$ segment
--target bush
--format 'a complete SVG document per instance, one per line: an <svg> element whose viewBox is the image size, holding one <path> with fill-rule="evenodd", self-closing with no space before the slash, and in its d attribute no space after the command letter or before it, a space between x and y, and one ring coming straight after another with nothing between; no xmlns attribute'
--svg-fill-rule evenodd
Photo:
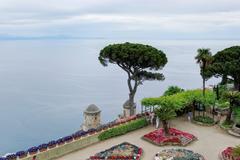
<svg viewBox="0 0 240 160"><path fill-rule="evenodd" d="M233 124L235 123L231 121L232 122L224 121L221 125L222 127L228 129L232 128Z"/></svg>
<svg viewBox="0 0 240 160"><path fill-rule="evenodd" d="M185 90L177 86L172 86L168 87L168 88L164 93L163 95L166 96L168 96L176 94L184 91Z"/></svg>
<svg viewBox="0 0 240 160"><path fill-rule="evenodd" d="M43 150L48 148L48 144L44 144L46 143L39 145L38 148L39 150Z"/></svg>
<svg viewBox="0 0 240 160"><path fill-rule="evenodd" d="M195 118L194 116L194 121L200 122L206 124L214 124L214 119L210 117L206 116L196 116Z"/></svg>
<svg viewBox="0 0 240 160"><path fill-rule="evenodd" d="M36 146L29 148L28 151L29 153L33 153L38 151L38 147L34 147Z"/></svg>
<svg viewBox="0 0 240 160"><path fill-rule="evenodd" d="M57 146L55 145L57 144L55 140L52 141L48 142L47 146L48 144L48 148L49 147Z"/></svg>
<svg viewBox="0 0 240 160"><path fill-rule="evenodd" d="M233 156L237 158L240 157L240 145L233 148Z"/></svg>
<svg viewBox="0 0 240 160"><path fill-rule="evenodd" d="M140 118L142 119L138 119L134 121L132 121L128 123L118 126L114 128L108 129L110 130L105 131L98 136L99 140L104 140L114 137L126 134L127 133L143 127L147 125L148 124L146 118Z"/></svg>
<svg viewBox="0 0 240 160"><path fill-rule="evenodd" d="M24 157L27 156L27 152L25 151L18 151L16 154L16 156L20 157Z"/></svg>
<svg viewBox="0 0 240 160"><path fill-rule="evenodd" d="M13 160L17 159L17 156L15 154L11 154L7 156L6 159L9 160Z"/></svg>

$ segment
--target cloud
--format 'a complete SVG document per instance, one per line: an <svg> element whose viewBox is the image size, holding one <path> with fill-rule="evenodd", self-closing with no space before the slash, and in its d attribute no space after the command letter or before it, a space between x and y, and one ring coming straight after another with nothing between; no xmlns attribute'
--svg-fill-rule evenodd
<svg viewBox="0 0 240 160"><path fill-rule="evenodd" d="M193 37L197 37L200 33L209 36L213 31L216 36L218 34L223 37L235 37L236 33L232 33L233 29L238 32L237 28L240 28L240 2L233 0L213 0L209 1L205 0L170 0L166 1L152 0L148 1L144 0L94 0L50 0L46 1L24 0L0 0L0 35L35 36L41 35L49 36L53 35L76 36L86 35L93 35L100 32L104 33L103 36L112 34L114 33L116 37L125 32L139 35L143 32L154 32L158 35L169 33L170 34L187 34Z"/></svg>

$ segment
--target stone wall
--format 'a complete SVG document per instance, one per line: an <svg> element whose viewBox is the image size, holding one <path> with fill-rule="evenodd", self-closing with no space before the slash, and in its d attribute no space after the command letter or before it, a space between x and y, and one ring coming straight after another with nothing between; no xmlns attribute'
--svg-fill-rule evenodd
<svg viewBox="0 0 240 160"><path fill-rule="evenodd" d="M48 150L43 152L39 152L36 154L37 158L37 160L52 160L65 155L83 148L91 145L95 143L99 142L98 135L99 137L99 133L96 133L96 134L88 136L82 138L77 140L73 140L72 142L64 144L65 145L59 146L58 146L52 149L48 149ZM22 159L20 160L32 160L33 155Z"/></svg>

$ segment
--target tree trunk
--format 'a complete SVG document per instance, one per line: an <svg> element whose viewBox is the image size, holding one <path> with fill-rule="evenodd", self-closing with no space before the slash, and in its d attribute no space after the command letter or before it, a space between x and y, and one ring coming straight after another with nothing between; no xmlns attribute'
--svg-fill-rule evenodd
<svg viewBox="0 0 240 160"><path fill-rule="evenodd" d="M233 110L232 104L230 104L229 110L228 114L226 118L226 122L230 122L229 123L231 122L231 118Z"/></svg>
<svg viewBox="0 0 240 160"><path fill-rule="evenodd" d="M192 105L192 110L193 118L195 118L195 100Z"/></svg>
<svg viewBox="0 0 240 160"><path fill-rule="evenodd" d="M204 75L203 77L203 95L205 98L205 87L206 89L205 85L206 81Z"/></svg>
<svg viewBox="0 0 240 160"><path fill-rule="evenodd" d="M165 136L170 136L169 127L168 126L168 122L166 120L162 120L163 127Z"/></svg>
<svg viewBox="0 0 240 160"><path fill-rule="evenodd" d="M137 81L135 80L134 88L133 86L132 88L131 79L129 75L128 81L129 93L130 91L129 95L129 99L130 111L130 116L134 115L135 113L134 112L135 106L134 99L137 89Z"/></svg>
<svg viewBox="0 0 240 160"><path fill-rule="evenodd" d="M228 78L226 74L223 74L222 78L221 85L223 85L227 84Z"/></svg>
<svg viewBox="0 0 240 160"><path fill-rule="evenodd" d="M239 82L236 80L234 80L234 88L236 91L240 91L240 82Z"/></svg>

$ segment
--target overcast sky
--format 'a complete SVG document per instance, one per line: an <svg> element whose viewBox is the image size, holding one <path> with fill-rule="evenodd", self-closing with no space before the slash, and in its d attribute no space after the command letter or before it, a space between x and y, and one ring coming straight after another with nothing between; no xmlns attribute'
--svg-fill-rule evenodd
<svg viewBox="0 0 240 160"><path fill-rule="evenodd" d="M0 0L0 38L12 38L43 37L47 38L56 37L60 38L89 37L118 38L143 38L166 39L240 39L240 0Z"/></svg>

